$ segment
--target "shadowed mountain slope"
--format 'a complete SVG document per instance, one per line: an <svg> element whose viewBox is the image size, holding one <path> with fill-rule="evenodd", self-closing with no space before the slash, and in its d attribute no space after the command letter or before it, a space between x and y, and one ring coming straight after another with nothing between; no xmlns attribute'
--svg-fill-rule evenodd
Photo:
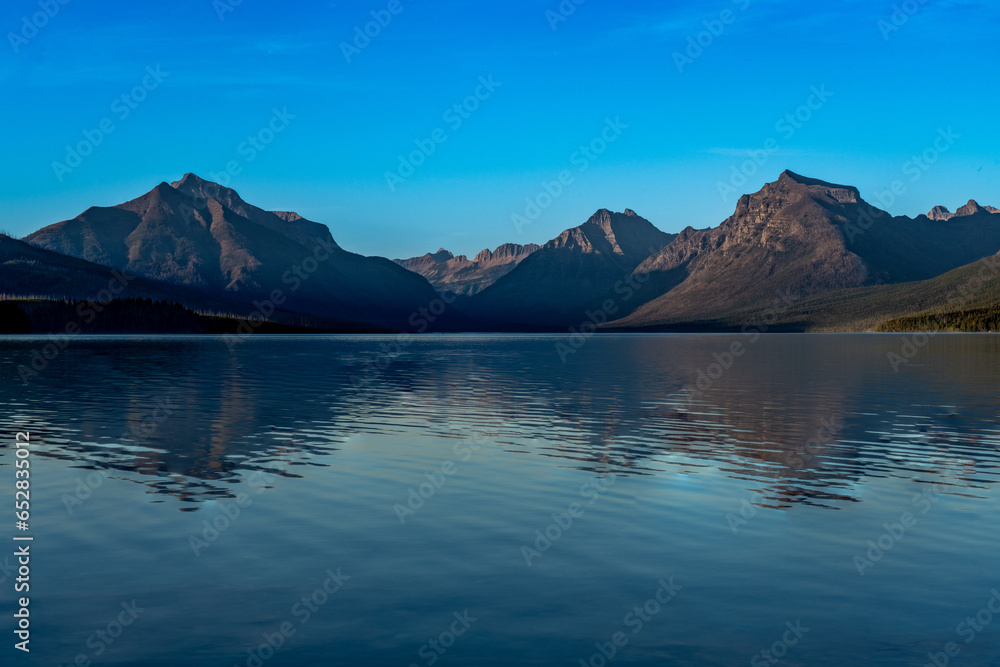
<svg viewBox="0 0 1000 667"><path fill-rule="evenodd" d="M143 196L114 207L91 207L75 218L46 227L25 239L35 246L123 270L143 277L249 301L266 298L279 289L286 308L317 315L370 322L405 329L412 314L438 297L427 281L384 258L369 258L342 250L334 241L327 228L291 213L265 211L244 202L235 191L188 174L173 187L163 182Z"/></svg>
<svg viewBox="0 0 1000 667"><path fill-rule="evenodd" d="M485 290L474 296L466 307L468 312L481 320L544 326L579 324L586 310L606 296L613 295L617 285L626 280L642 261L668 244L676 235L664 233L629 209L622 213L601 209L582 225L565 231L523 260L511 271Z"/></svg>
<svg viewBox="0 0 1000 667"><path fill-rule="evenodd" d="M926 280L1000 251L1000 217L985 209L968 207L967 214L939 222L926 217L893 217L863 201L855 187L827 183L786 172L758 192L741 198L733 215L716 228L699 231L687 228L668 246L643 262L635 271L660 289L662 294L614 324L623 327L641 327L732 318L735 313L752 314L769 308L782 296L798 301L850 288Z"/></svg>

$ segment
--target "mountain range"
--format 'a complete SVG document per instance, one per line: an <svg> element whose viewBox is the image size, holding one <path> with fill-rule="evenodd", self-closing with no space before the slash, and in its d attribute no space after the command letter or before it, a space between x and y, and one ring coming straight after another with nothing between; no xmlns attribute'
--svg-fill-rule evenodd
<svg viewBox="0 0 1000 667"><path fill-rule="evenodd" d="M359 255L341 248L325 226L288 211L268 211L247 203L232 189L189 174L170 184L162 182L140 197L113 207L92 207L71 219L49 225L20 241L0 235L0 300L15 305L29 300L96 299L118 275L130 278L123 296L179 304L196 313L223 313L236 318L260 317L289 325L320 322L324 330L376 331L481 330L567 331L586 322L617 330L733 330L766 315L776 331L872 330L912 316L1000 305L1000 282L993 267L1000 263L1000 210L970 201L953 212L941 205L915 218L894 216L866 202L854 186L833 184L786 171L758 192L741 196L733 214L714 228L665 233L629 208L620 213L605 209L543 244L504 244L470 258L443 249L417 257L393 260ZM972 275L985 275L971 293L955 298Z"/></svg>
<svg viewBox="0 0 1000 667"><path fill-rule="evenodd" d="M422 256L403 260L393 260L399 265L423 276L438 290L464 297L473 296L492 284L515 268L520 262L540 248L536 243L523 245L508 243L500 246L495 250L484 249L471 261L464 255L456 256L442 248L435 253L428 253Z"/></svg>

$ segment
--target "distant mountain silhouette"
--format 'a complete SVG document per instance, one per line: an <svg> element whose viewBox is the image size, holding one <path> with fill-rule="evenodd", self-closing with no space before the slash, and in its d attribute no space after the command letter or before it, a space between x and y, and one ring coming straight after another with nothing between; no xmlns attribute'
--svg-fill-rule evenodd
<svg viewBox="0 0 1000 667"><path fill-rule="evenodd" d="M978 214L983 212L990 213L1000 213L1000 210L992 206L981 206L974 200L970 200L967 204L959 208L955 213L951 213L947 207L943 206L936 206L926 215L929 219L937 221L946 221L952 218Z"/></svg>
<svg viewBox="0 0 1000 667"><path fill-rule="evenodd" d="M246 203L235 191L187 174L172 186L163 182L141 197L113 207L92 207L73 219L51 225L26 238L33 245L156 280L250 301L267 298L276 290L280 290L286 308L316 315L369 322L400 328L412 327L408 319L438 297L428 281L383 258L370 258L345 251L336 244L327 228L292 213L266 211Z"/></svg>
<svg viewBox="0 0 1000 667"><path fill-rule="evenodd" d="M582 225L567 230L520 262L514 269L491 286L474 296L465 307L469 314L484 321L550 326L579 324L585 312L604 297L613 294L620 281L626 280L643 260L671 242L675 236L661 231L628 208L622 214L601 209Z"/></svg>
<svg viewBox="0 0 1000 667"><path fill-rule="evenodd" d="M407 259L394 259L393 261L407 269L416 272L421 273L455 258L454 254L444 248L440 248L436 253L427 253L419 257L415 257Z"/></svg>
<svg viewBox="0 0 1000 667"><path fill-rule="evenodd" d="M464 255L456 256L444 249L418 257L402 260L393 260L398 264L427 278L436 289L442 292L450 292L463 297L475 295L511 271L519 263L541 247L536 244L521 245L509 243L500 246L494 251L486 249L477 254L471 261Z"/></svg>

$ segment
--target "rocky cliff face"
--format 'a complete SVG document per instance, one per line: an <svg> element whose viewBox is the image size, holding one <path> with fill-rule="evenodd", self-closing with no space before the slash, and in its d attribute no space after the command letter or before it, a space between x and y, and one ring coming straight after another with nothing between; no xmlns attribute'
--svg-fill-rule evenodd
<svg viewBox="0 0 1000 667"><path fill-rule="evenodd" d="M686 321L700 321L762 311L774 303L779 293L803 299L847 288L925 280L1000 250L1000 221L973 202L941 223L942 210L931 211L938 219L894 217L867 204L854 187L823 182L786 171L774 182L739 200L734 214L716 228L698 231L688 227L674 242L641 264L635 273L645 275L661 294L619 324L637 326Z"/></svg>
<svg viewBox="0 0 1000 667"><path fill-rule="evenodd" d="M500 246L495 250L484 249L478 253L473 261L478 263L483 266L487 266L504 265L512 263L515 265L540 248L538 244L529 244L523 245L507 243Z"/></svg>

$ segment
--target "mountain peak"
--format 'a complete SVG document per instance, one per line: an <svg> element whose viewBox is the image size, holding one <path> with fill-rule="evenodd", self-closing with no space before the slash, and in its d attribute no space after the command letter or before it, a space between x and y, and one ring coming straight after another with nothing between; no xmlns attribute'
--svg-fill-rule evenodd
<svg viewBox="0 0 1000 667"><path fill-rule="evenodd" d="M953 213L945 206L935 206L926 215L927 218L934 221L948 221L954 218L962 217L981 214L993 214L998 212L997 208L990 206L981 206L977 201L970 199L967 204L959 208Z"/></svg>
<svg viewBox="0 0 1000 667"><path fill-rule="evenodd" d="M946 221L955 216L946 206L940 205L934 207L927 213L927 217L931 220L936 221Z"/></svg>
<svg viewBox="0 0 1000 667"><path fill-rule="evenodd" d="M210 182L191 172L189 172L184 174L180 180L170 183L171 187L178 188L178 187L189 183L197 184L210 183Z"/></svg>
<svg viewBox="0 0 1000 667"><path fill-rule="evenodd" d="M333 241L329 230L326 226L307 220L297 213L289 211L267 211L248 203L233 189L204 179L191 172L169 185L177 192L199 200L215 200L225 208L257 224L278 232L309 248L313 247L318 239L327 242Z"/></svg>
<svg viewBox="0 0 1000 667"><path fill-rule="evenodd" d="M629 223L646 221L634 211L627 208L621 213L612 211L606 208L601 208L590 217L585 224L592 224L597 226L607 233L611 233L612 224L623 219L629 219Z"/></svg>
<svg viewBox="0 0 1000 667"><path fill-rule="evenodd" d="M810 184L807 182L813 180L802 176L787 169L781 172L778 179L779 182L786 181L791 181L803 184Z"/></svg>
<svg viewBox="0 0 1000 667"><path fill-rule="evenodd" d="M47 226L27 238L34 246L172 286L165 294L185 294L200 308L213 307L222 297L235 308L247 307L265 295L273 299L279 286L291 284L289 276L303 267L311 276L299 273L301 281L286 291L282 317L318 316L331 322L363 323L396 329L413 328L409 315L436 297L428 282L381 258L370 258L344 251L335 244L327 228L289 213L278 215L245 203L229 190L189 173L173 185L162 181L138 198L111 207L91 207L77 217ZM200 190L207 187L227 201L238 201L241 210L234 209L216 197L199 197ZM69 284L78 279L76 269L59 278Z"/></svg>
<svg viewBox="0 0 1000 667"><path fill-rule="evenodd" d="M959 208L955 213L956 217L978 214L988 212L974 200L970 199L967 204Z"/></svg>
<svg viewBox="0 0 1000 667"><path fill-rule="evenodd" d="M167 207L181 203L186 199L184 194L175 189L165 182L161 182L144 195L119 205L119 208L123 208L136 211L148 209L151 205L166 206Z"/></svg>
<svg viewBox="0 0 1000 667"><path fill-rule="evenodd" d="M613 214L613 212L606 208L601 208L596 211L588 220L588 222L597 222L605 220L609 220Z"/></svg>
<svg viewBox="0 0 1000 667"><path fill-rule="evenodd" d="M505 275L483 291L475 295L467 305L470 313L491 320L528 323L576 322L598 299L607 295L645 259L671 242L675 236L661 231L633 211L616 212L601 207L583 224L566 230L537 249L530 246L505 245L492 252L493 260L506 253L520 250L521 257L528 250L533 251Z"/></svg>
<svg viewBox="0 0 1000 667"><path fill-rule="evenodd" d="M606 253L623 256L641 255L635 264L667 244L674 237L660 231L647 220L630 210L629 213L617 213L604 208L597 210L583 225L566 230L556 238L545 244L543 248L565 248L578 250L585 253Z"/></svg>
<svg viewBox="0 0 1000 667"><path fill-rule="evenodd" d="M796 184L811 187L819 187L828 189L858 192L854 186L836 184L817 179L804 176L786 169L780 174L776 183L780 185L787 185Z"/></svg>
<svg viewBox="0 0 1000 667"><path fill-rule="evenodd" d="M767 198L773 195L778 195L780 199L785 199L780 195L792 193L798 196L809 197L822 197L840 203L856 203L861 200L860 193L857 188L853 186L836 184L798 174L789 170L784 170L779 176L777 181L765 184L758 192L752 195L743 195L745 200L762 197Z"/></svg>
<svg viewBox="0 0 1000 667"><path fill-rule="evenodd" d="M171 196L176 194L176 190L170 186L166 181L162 181L154 187L150 192L166 196Z"/></svg>
<svg viewBox="0 0 1000 667"><path fill-rule="evenodd" d="M247 205L235 190L212 181L206 180L190 172L184 174L181 179L168 184L173 188L190 196L202 199L215 199L229 208L234 209L239 205Z"/></svg>
<svg viewBox="0 0 1000 667"><path fill-rule="evenodd" d="M180 192L196 198L205 199L215 199L228 207L233 208L228 204L245 204L244 200L232 189L216 182L205 179L193 173L189 172L183 175L181 179L170 183L169 186Z"/></svg>

